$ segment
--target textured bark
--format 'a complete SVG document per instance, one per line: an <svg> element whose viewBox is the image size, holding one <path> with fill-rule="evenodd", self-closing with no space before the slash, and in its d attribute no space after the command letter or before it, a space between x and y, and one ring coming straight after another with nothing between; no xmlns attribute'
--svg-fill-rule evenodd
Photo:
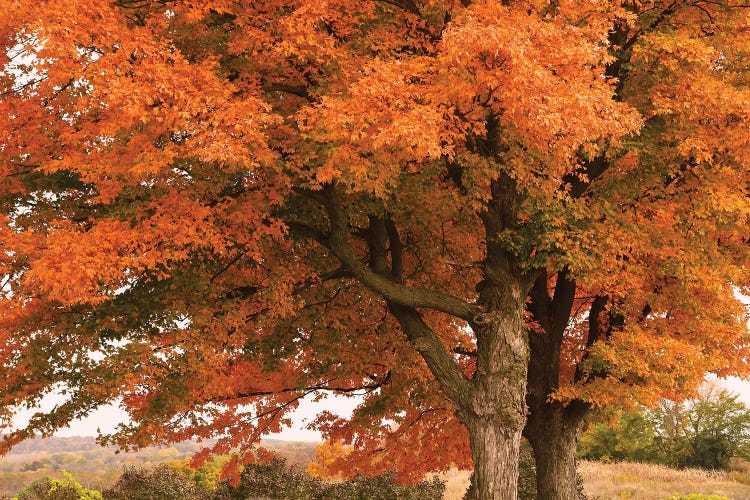
<svg viewBox="0 0 750 500"><path fill-rule="evenodd" d="M486 233L486 255L483 265L484 279L476 286L479 294L477 303L482 312L468 321L476 336L476 368L473 379L470 405L458 408L457 414L469 431L474 467L471 486L465 497L472 500L517 499L518 463L520 440L526 421L525 394L530 351L529 338L524 326L525 300L534 280L518 266L518 259L502 245L500 236L505 230L513 228L517 221L518 190L513 178L503 175L491 183L492 197L482 218ZM496 154L498 128L497 123L489 121L485 150Z"/></svg>
<svg viewBox="0 0 750 500"><path fill-rule="evenodd" d="M547 403L544 410L530 417L527 426L525 433L532 447L536 463L537 498L547 500L576 500L578 496L576 480L576 451L578 438L588 409L575 406L566 408L559 404L553 403Z"/></svg>
<svg viewBox="0 0 750 500"><path fill-rule="evenodd" d="M488 313L476 319L472 326L477 336L477 362L470 407L459 409L459 414L469 431L474 468L471 486L465 497L472 500L506 499L517 499L518 461L520 439L526 420L525 394L529 354L528 337L523 326L524 299L526 292L523 281L505 268L494 267L495 274L490 274L480 290L480 301ZM503 280L497 280L492 277L504 276Z"/></svg>
<svg viewBox="0 0 750 500"><path fill-rule="evenodd" d="M470 487L465 496L465 500L479 500L502 499L513 500L517 498L518 462L521 429L513 430L490 419L480 419L466 426L469 430L474 468Z"/></svg>

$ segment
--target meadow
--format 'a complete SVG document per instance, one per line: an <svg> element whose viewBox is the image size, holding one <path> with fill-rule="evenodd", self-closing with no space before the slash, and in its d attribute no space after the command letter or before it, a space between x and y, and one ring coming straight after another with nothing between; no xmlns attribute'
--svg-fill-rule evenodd
<svg viewBox="0 0 750 500"><path fill-rule="evenodd" d="M746 467L747 463L737 463L730 472L693 469L678 470L659 465L635 463L606 463L591 461L581 461L578 466L579 474L583 477L584 491L590 500L663 500L671 498L675 495L686 495L692 493L723 496L735 500L750 500L750 470ZM469 472L453 470L438 476L446 482L445 500L461 500L469 482Z"/></svg>

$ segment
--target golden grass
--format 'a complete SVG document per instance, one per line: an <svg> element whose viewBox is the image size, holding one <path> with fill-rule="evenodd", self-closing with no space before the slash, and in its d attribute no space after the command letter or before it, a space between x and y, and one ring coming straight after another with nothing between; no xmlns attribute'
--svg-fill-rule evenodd
<svg viewBox="0 0 750 500"><path fill-rule="evenodd" d="M695 469L678 470L658 465L633 463L621 463L605 464L597 462L580 461L579 466L579 473L582 477L586 494L593 498L598 498L603 500L616 499L659 500L671 497L676 494L700 493L718 495L740 500L750 500L750 486L731 480L727 472L711 472Z"/></svg>
<svg viewBox="0 0 750 500"><path fill-rule="evenodd" d="M471 471L462 471L455 469L451 469L450 471L438 474L437 475L441 480L446 482L446 488L444 496L444 500L461 500L463 497L469 485Z"/></svg>
<svg viewBox="0 0 750 500"><path fill-rule="evenodd" d="M633 463L618 463L606 464L598 462L580 461L579 472L583 479L585 492L591 499L602 500L661 500L668 499L677 494L701 493L719 495L738 500L750 500L750 486L730 479L730 473L722 472L711 472L695 469L679 470L657 465ZM470 472L453 470L439 475L441 479L446 481L446 489L445 500L461 500L469 482Z"/></svg>

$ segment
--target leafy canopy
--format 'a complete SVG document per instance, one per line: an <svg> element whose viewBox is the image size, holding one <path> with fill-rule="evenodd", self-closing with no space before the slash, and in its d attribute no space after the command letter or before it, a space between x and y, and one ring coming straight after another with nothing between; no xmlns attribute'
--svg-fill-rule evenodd
<svg viewBox="0 0 750 500"><path fill-rule="evenodd" d="M717 1L347 1L43 1L0 1L0 294L0 427L9 432L13 413L54 393L64 402L4 436L4 449L36 432L47 434L103 404L118 400L132 420L107 439L128 447L214 435L217 454L239 446L246 462L259 435L280 430L302 397L329 391L366 396L350 421L325 413L313 425L358 447L346 460L416 478L425 470L469 465L466 432L453 413L461 392L441 393L438 385L475 376L477 337L467 324L481 317L476 287L503 266L486 260L488 247L499 248L513 267L529 274L575 277L576 311L560 358L567 371L553 397L602 405L622 401L624 393L649 401L696 386L706 371L744 374L748 346L742 310L732 287L747 287L748 167L750 158L747 11L735 0ZM588 335L586 325L609 311L630 319L606 338ZM419 327L416 337L393 317L394 303ZM588 318L594 297L608 297L607 307ZM490 206L502 206L503 218L487 219Z"/></svg>

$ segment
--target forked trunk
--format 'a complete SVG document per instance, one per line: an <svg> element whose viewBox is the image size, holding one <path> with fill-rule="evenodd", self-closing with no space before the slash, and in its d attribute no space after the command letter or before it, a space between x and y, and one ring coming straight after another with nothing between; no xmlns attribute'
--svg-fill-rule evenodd
<svg viewBox="0 0 750 500"><path fill-rule="evenodd" d="M492 499L513 500L517 499L518 466L521 429L511 429L496 422L484 420L468 425L470 435L472 455L475 466L469 489L465 496L465 500L488 500Z"/></svg>

